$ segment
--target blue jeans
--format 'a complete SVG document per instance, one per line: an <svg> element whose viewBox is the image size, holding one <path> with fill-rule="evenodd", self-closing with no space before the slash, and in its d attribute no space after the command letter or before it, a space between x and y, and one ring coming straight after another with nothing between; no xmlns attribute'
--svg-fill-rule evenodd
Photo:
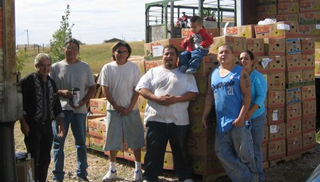
<svg viewBox="0 0 320 182"><path fill-rule="evenodd" d="M251 134L249 128L245 126L239 127L234 127L225 133L216 133L215 138L216 136L215 143L215 152L226 172L232 181L237 182L247 182L254 181L257 174L257 170L255 165Z"/></svg>
<svg viewBox="0 0 320 182"><path fill-rule="evenodd" d="M264 133L264 127L266 120L266 112L256 118L251 120L252 121L251 123L252 127L251 132L253 141L253 145L254 155L257 171L259 175L259 181L263 181L265 180L265 176L263 170L263 164L262 166L263 160L263 156L261 150L261 144L263 139Z"/></svg>
<svg viewBox="0 0 320 182"><path fill-rule="evenodd" d="M64 165L64 146L66 137L68 133L70 123L75 142L77 157L77 164L78 162L77 171L77 175L80 177L85 177L88 175L86 170L88 166L87 162L86 145L85 147L86 135L86 114L79 113L75 113L69 110L63 110L65 116L63 121L64 125L65 133L64 137L60 138L57 137L57 131L56 127L57 123L55 121L54 124L53 131L54 135L53 150L54 160L53 179L63 180L65 172L63 171Z"/></svg>
<svg viewBox="0 0 320 182"><path fill-rule="evenodd" d="M188 160L187 155L187 147L186 147L188 128L189 130L189 125L182 126L178 126L172 123L167 124L158 122L148 121L146 125L146 136L147 150L145 156L145 171L143 174L143 178L149 181L158 181L158 176L162 174L164 158L166 147L168 140L169 140L172 151L174 164L174 169L180 181L192 178L192 167Z"/></svg>
<svg viewBox="0 0 320 182"><path fill-rule="evenodd" d="M187 68L192 67L198 69L199 69L201 61L202 61L203 57L204 56L208 54L208 50L196 49L192 51L184 51L180 54L179 59L179 67L184 66L182 65L189 67Z"/></svg>

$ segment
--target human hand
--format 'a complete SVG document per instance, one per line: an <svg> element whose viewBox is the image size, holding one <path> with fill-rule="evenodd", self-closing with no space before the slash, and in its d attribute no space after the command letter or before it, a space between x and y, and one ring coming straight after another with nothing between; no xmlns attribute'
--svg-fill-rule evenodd
<svg viewBox="0 0 320 182"><path fill-rule="evenodd" d="M236 118L232 124L234 126L238 127L242 127L244 122L243 118L242 120L239 118L237 118L237 120Z"/></svg>
<svg viewBox="0 0 320 182"><path fill-rule="evenodd" d="M202 116L201 122L201 126L203 129L207 129L207 118L204 116Z"/></svg>
<svg viewBox="0 0 320 182"><path fill-rule="evenodd" d="M72 95L71 91L67 90L58 90L57 94L62 97L69 99L72 99Z"/></svg>
<svg viewBox="0 0 320 182"><path fill-rule="evenodd" d="M20 128L22 133L26 136L28 136L28 134L30 131L29 125L25 122L20 122Z"/></svg>
<svg viewBox="0 0 320 182"><path fill-rule="evenodd" d="M57 136L61 138L62 137L65 135L64 127L62 123L60 122L59 122L57 130Z"/></svg>

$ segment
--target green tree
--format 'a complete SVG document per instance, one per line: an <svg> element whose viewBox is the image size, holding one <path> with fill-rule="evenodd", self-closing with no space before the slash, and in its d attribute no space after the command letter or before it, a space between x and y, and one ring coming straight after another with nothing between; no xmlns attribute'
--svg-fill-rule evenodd
<svg viewBox="0 0 320 182"><path fill-rule="evenodd" d="M16 68L19 73L21 73L22 70L25 65L24 63L27 61L27 56L28 56L26 52L27 51L20 50L22 49L17 49L16 52Z"/></svg>
<svg viewBox="0 0 320 182"><path fill-rule="evenodd" d="M50 39L50 45L52 53L52 62L56 62L64 59L64 55L63 52L65 40L72 37L72 28L74 25L73 23L70 27L69 21L70 9L69 5L67 5L67 8L64 13L66 13L62 16L62 20L60 22L60 28L52 35L54 39Z"/></svg>

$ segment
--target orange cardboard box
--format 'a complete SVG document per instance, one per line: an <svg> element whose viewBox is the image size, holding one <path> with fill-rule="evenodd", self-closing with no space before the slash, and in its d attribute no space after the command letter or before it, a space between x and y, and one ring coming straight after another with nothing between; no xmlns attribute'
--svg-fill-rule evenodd
<svg viewBox="0 0 320 182"><path fill-rule="evenodd" d="M276 15L277 22L278 21L298 21L299 19L298 13L294 13L296 14L280 14Z"/></svg>
<svg viewBox="0 0 320 182"><path fill-rule="evenodd" d="M106 130L107 130L105 122L105 116L100 117L87 120L88 129L88 133L90 136L94 136L100 138L105 138L106 134Z"/></svg>
<svg viewBox="0 0 320 182"><path fill-rule="evenodd" d="M295 154L296 154L302 151L302 136L301 134L299 135L291 137L288 137L286 140L286 152L287 156L289 156Z"/></svg>
<svg viewBox="0 0 320 182"><path fill-rule="evenodd" d="M95 150L103 152L103 147L105 144L105 140L103 138L92 136L90 136L89 140L89 144L90 148Z"/></svg>
<svg viewBox="0 0 320 182"><path fill-rule="evenodd" d="M286 39L286 52L287 56L289 53L290 55L295 54L301 54L301 46L300 39L298 38L289 38L291 39Z"/></svg>
<svg viewBox="0 0 320 182"><path fill-rule="evenodd" d="M267 108L268 115L267 120L268 125L273 125L277 124L284 123L285 119L285 106L281 107L273 108Z"/></svg>
<svg viewBox="0 0 320 182"><path fill-rule="evenodd" d="M320 61L315 61L315 66L314 73L315 71L315 76L320 76Z"/></svg>
<svg viewBox="0 0 320 182"><path fill-rule="evenodd" d="M195 115L189 114L190 123L189 130L189 136L203 137L207 137L215 135L214 134L215 129L214 122L207 122L207 129L203 129L201 125L202 118L201 115Z"/></svg>
<svg viewBox="0 0 320 182"><path fill-rule="evenodd" d="M267 64L263 64L263 62L265 59L269 60L269 57L267 56L255 56L254 63L253 67L258 71L263 74L265 74L269 73L269 63Z"/></svg>
<svg viewBox="0 0 320 182"><path fill-rule="evenodd" d="M277 13L277 8L276 4L270 4L268 5L258 5L257 8L257 16L266 15L276 15Z"/></svg>
<svg viewBox="0 0 320 182"><path fill-rule="evenodd" d="M187 139L187 148L188 154L205 156L212 155L214 152L214 146L215 142L214 135L203 137L191 136L189 135Z"/></svg>
<svg viewBox="0 0 320 182"><path fill-rule="evenodd" d="M315 75L314 70L302 70L302 81L304 85L314 85L315 83Z"/></svg>
<svg viewBox="0 0 320 182"><path fill-rule="evenodd" d="M206 30L208 34L209 34L213 37L221 36L220 35L220 29L218 28L207 28L204 30ZM188 35L191 30L191 28L182 28L181 31L181 37L184 38Z"/></svg>
<svg viewBox="0 0 320 182"><path fill-rule="evenodd" d="M131 61L131 62L136 64L139 68L140 70L142 75L146 73L145 66L145 62L144 64L145 60L139 60L141 61L135 60L137 61Z"/></svg>
<svg viewBox="0 0 320 182"><path fill-rule="evenodd" d="M271 73L284 72L286 69L286 61L285 56L269 56L269 59L273 60L268 63L269 67L269 73Z"/></svg>
<svg viewBox="0 0 320 182"><path fill-rule="evenodd" d="M215 154L210 155L212 156L205 156L193 155L189 155L190 162L193 166L193 170L194 174L203 175L211 175L213 174L223 176L221 175L226 175L224 169L219 161L219 160L215 155Z"/></svg>
<svg viewBox="0 0 320 182"><path fill-rule="evenodd" d="M106 114L107 112L107 101L106 97L102 97L104 98L94 98L90 99L89 105L90 107L90 111L94 114Z"/></svg>
<svg viewBox="0 0 320 182"><path fill-rule="evenodd" d="M202 114L204 110L205 96L200 96L202 95L198 96L195 99L190 101L188 109L189 113L189 115L202 115Z"/></svg>
<svg viewBox="0 0 320 182"><path fill-rule="evenodd" d="M161 57L162 55L163 48L168 45L173 45L179 50L177 51L181 51L185 50L180 46L180 44L183 39L184 38L172 38L170 39L166 39L155 41L149 43L145 43L144 45L144 49L145 55L147 60Z"/></svg>
<svg viewBox="0 0 320 182"><path fill-rule="evenodd" d="M268 148L267 147L267 143L265 143L261 145L262 157L263 155L262 159L263 157L263 161L267 161L267 154Z"/></svg>
<svg viewBox="0 0 320 182"><path fill-rule="evenodd" d="M286 143L285 139L280 140L271 142L268 143L268 160L273 160L281 158L286 156Z"/></svg>
<svg viewBox="0 0 320 182"><path fill-rule="evenodd" d="M320 36L320 29L319 25L315 24L307 24L301 25L300 23L299 28L299 33L300 37L304 37L306 38L311 37L316 38Z"/></svg>
<svg viewBox="0 0 320 182"><path fill-rule="evenodd" d="M198 70L194 75L207 76L217 67L219 66L219 63L217 59L217 56L213 54L209 54L205 56L204 55L202 62L201 61L200 66Z"/></svg>
<svg viewBox="0 0 320 182"><path fill-rule="evenodd" d="M311 12L307 12L299 13L299 24L316 24L320 23L320 11L313 11Z"/></svg>
<svg viewBox="0 0 320 182"><path fill-rule="evenodd" d="M144 112L147 104L147 98L146 100L143 96L139 95L137 102L138 106L140 112Z"/></svg>
<svg viewBox="0 0 320 182"><path fill-rule="evenodd" d="M287 120L285 124L286 124L286 138L292 137L294 136L301 135L301 129L302 131L301 124L301 119L296 119L292 120Z"/></svg>
<svg viewBox="0 0 320 182"><path fill-rule="evenodd" d="M264 134L262 142L262 144L265 144L269 142L269 128L266 124L264 127Z"/></svg>

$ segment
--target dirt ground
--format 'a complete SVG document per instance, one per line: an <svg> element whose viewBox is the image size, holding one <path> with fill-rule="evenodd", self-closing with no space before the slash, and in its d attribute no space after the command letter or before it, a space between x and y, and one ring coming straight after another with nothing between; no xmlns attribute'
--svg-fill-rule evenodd
<svg viewBox="0 0 320 182"><path fill-rule="evenodd" d="M303 154L298 158L293 160L285 161L280 161L274 166L265 169L266 177L266 182L304 182L309 176L312 172L320 163L320 144L317 144L313 153L307 153ZM103 153L88 149L88 162L89 166L88 171L88 178L93 182L99 182L108 170L108 165L109 161L108 156L104 155ZM76 156L73 137L71 132L69 132L65 146L65 182L73 182L77 181L76 173L75 172L77 164L76 161ZM132 181L133 172L134 168L134 163L130 161L124 160L119 159L117 167L118 173L118 179L112 181ZM19 121L15 123L15 144L16 152L25 152L26 150L23 141L23 135L21 134ZM160 181L164 182L177 181L177 179L172 171L165 170L164 175L160 177ZM211 181L216 182L229 182L231 181L228 177L224 176ZM50 182L52 181L52 168L53 162L51 161L49 172L47 180ZM202 181L201 176L195 176L195 181Z"/></svg>

